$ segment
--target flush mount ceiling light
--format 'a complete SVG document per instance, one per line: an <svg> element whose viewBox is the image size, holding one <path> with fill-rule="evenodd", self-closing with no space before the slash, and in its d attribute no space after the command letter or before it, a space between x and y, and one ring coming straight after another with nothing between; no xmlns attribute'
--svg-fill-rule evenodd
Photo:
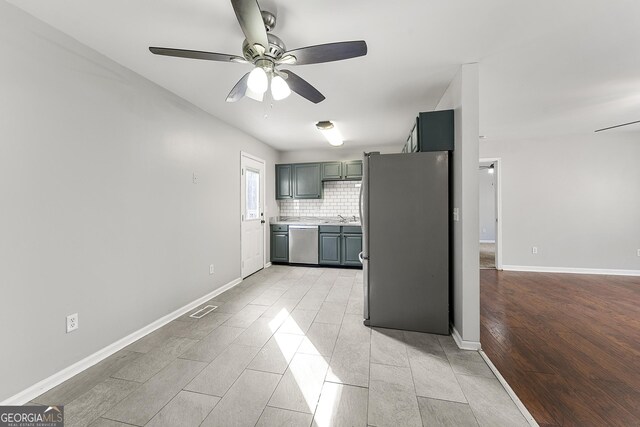
<svg viewBox="0 0 640 427"><path fill-rule="evenodd" d="M336 125L330 121L321 121L316 123L316 128L321 131L323 135L332 146L341 146L344 142L341 134Z"/></svg>
<svg viewBox="0 0 640 427"><path fill-rule="evenodd" d="M331 43L287 50L283 41L270 31L276 26L276 16L270 12L261 10L256 0L230 0L236 16L245 37L242 47L242 56L190 50L158 47L148 47L153 54L176 57L225 62L231 62L252 65L254 68L243 76L233 88L225 100L229 102L236 102L246 96L262 102L270 84L272 99L279 100L286 98L292 91L314 103L322 102L326 98L309 83L289 70L280 70L276 68L283 65L305 65L338 61L367 55L367 46L364 40Z"/></svg>

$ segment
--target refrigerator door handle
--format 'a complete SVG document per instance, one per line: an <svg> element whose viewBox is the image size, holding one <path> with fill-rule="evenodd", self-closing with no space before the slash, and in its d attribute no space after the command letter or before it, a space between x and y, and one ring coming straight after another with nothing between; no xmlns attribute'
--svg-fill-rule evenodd
<svg viewBox="0 0 640 427"><path fill-rule="evenodd" d="M359 213L361 224L364 225L363 222L363 202L364 204L363 197L364 179L364 175L363 177L363 181L361 182L359 196Z"/></svg>
<svg viewBox="0 0 640 427"><path fill-rule="evenodd" d="M362 263L363 269L363 297L364 301L363 312L364 318L366 323L370 317L369 310L369 268L368 261L369 257L368 242L369 237L368 232L368 196L369 154L364 152L363 161L363 173L360 190L360 202L359 206L362 229L362 251L359 255L360 262Z"/></svg>

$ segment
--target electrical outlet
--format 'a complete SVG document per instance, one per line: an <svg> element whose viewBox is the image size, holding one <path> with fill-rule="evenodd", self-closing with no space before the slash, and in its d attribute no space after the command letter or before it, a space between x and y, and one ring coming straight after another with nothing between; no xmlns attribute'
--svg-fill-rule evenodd
<svg viewBox="0 0 640 427"><path fill-rule="evenodd" d="M78 314L76 313L74 314L68 315L66 318L66 332L69 333L79 328L78 319Z"/></svg>
<svg viewBox="0 0 640 427"><path fill-rule="evenodd" d="M212 275L214 274L214 265L212 264L210 264L209 269L209 274Z"/></svg>
<svg viewBox="0 0 640 427"><path fill-rule="evenodd" d="M198 184L199 180L199 178L198 174L194 172L192 178L193 184Z"/></svg>
<svg viewBox="0 0 640 427"><path fill-rule="evenodd" d="M640 257L640 249L637 249L637 256Z"/></svg>
<svg viewBox="0 0 640 427"><path fill-rule="evenodd" d="M459 221L459 208L453 208L453 220L455 221Z"/></svg>
<svg viewBox="0 0 640 427"><path fill-rule="evenodd" d="M537 254L538 252L538 248L534 246L532 248L532 254Z"/></svg>

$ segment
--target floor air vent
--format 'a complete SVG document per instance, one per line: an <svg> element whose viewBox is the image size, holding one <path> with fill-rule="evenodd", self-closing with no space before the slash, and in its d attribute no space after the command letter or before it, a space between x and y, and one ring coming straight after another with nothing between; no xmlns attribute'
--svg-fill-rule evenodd
<svg viewBox="0 0 640 427"><path fill-rule="evenodd" d="M208 305L204 307L191 314L189 317L197 319L200 319L211 312L215 310L219 306Z"/></svg>

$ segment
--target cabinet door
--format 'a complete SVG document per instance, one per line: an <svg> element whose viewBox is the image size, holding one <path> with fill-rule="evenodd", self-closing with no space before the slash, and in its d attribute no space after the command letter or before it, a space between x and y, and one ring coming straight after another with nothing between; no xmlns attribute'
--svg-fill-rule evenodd
<svg viewBox="0 0 640 427"><path fill-rule="evenodd" d="M289 262L288 245L288 233L282 232L271 232L271 262Z"/></svg>
<svg viewBox="0 0 640 427"><path fill-rule="evenodd" d="M340 233L321 233L319 236L319 263L322 265L339 265L341 261Z"/></svg>
<svg viewBox="0 0 640 427"><path fill-rule="evenodd" d="M338 180L342 179L342 162L327 162L322 164L322 180Z"/></svg>
<svg viewBox="0 0 640 427"><path fill-rule="evenodd" d="M348 180L361 180L363 173L363 164L361 160L350 161L344 162L344 178Z"/></svg>
<svg viewBox="0 0 640 427"><path fill-rule="evenodd" d="M294 192L293 197L299 199L319 199L322 195L321 172L319 162L314 164L293 164L294 188Z"/></svg>
<svg viewBox="0 0 640 427"><path fill-rule="evenodd" d="M362 266L359 259L359 255L362 250L362 234L344 234L342 240L342 265L351 266Z"/></svg>
<svg viewBox="0 0 640 427"><path fill-rule="evenodd" d="M293 197L292 186L292 181L291 177L292 173L292 165L276 165L276 199L289 199Z"/></svg>
<svg viewBox="0 0 640 427"><path fill-rule="evenodd" d="M422 152L431 151L449 151L454 150L454 114L453 110L446 110L442 111L434 111L419 114L417 135L418 143L418 151Z"/></svg>

